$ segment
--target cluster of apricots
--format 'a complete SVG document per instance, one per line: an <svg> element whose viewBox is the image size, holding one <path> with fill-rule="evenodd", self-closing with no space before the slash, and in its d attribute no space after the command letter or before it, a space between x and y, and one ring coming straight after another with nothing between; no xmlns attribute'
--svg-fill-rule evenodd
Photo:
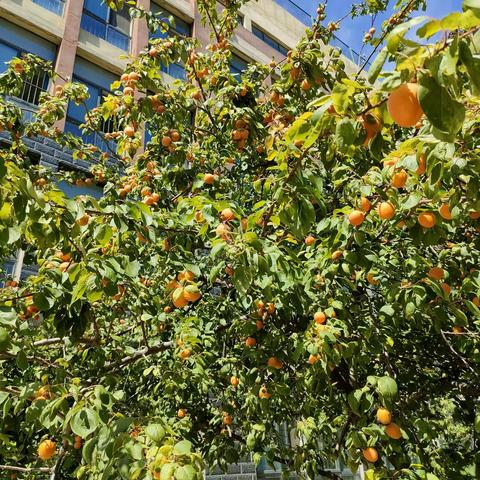
<svg viewBox="0 0 480 480"><path fill-rule="evenodd" d="M188 305L188 303L194 303L201 298L201 293L194 281L194 274L190 271L186 270L177 274L177 278L169 281L166 286L166 291L170 293L173 305L177 308L182 308Z"/></svg>
<svg viewBox="0 0 480 480"><path fill-rule="evenodd" d="M392 439L397 440L401 439L402 435L400 427L395 423L392 422L392 414L388 409L384 408L379 408L376 415L377 421L385 427L385 431L386 435ZM363 455L366 460L370 463L374 463L378 461L379 457L378 451L372 447L368 447L363 450Z"/></svg>
<svg viewBox="0 0 480 480"><path fill-rule="evenodd" d="M239 118L241 119L236 120L234 124L234 129L232 132L232 140L236 143L238 150L243 150L245 147L247 141L250 134L248 120L243 118Z"/></svg>
<svg viewBox="0 0 480 480"><path fill-rule="evenodd" d="M175 143L180 141L181 137L180 133L177 130L173 129L165 133L162 137L161 142L162 146L171 152L175 151L176 147Z"/></svg>

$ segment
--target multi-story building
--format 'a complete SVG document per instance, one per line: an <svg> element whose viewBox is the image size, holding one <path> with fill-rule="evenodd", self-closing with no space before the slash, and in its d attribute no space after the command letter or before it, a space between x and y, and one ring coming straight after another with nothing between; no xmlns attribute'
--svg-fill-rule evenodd
<svg viewBox="0 0 480 480"><path fill-rule="evenodd" d="M161 31L151 35L144 20L129 20L128 7L119 12L113 11L99 0L0 0L0 75L6 68L5 62L23 53L32 53L52 62L60 75L88 85L90 96L86 104L91 108L97 106L108 91L112 82L118 79L128 61L128 54L135 56L148 45L149 38L162 36ZM291 0L257 0L242 6L238 27L233 38L231 68L232 73L240 73L252 60L268 64L273 57L280 62L303 34L306 26L311 24L312 18ZM209 31L201 23L195 0L139 0L139 4L165 17L173 16L175 22L172 26L173 33L195 37L204 45L209 41ZM70 154L48 138L25 139L33 160L56 171L62 169L88 170L89 165L81 160L74 160ZM253 463L246 461L229 468L228 474L212 471L208 477L220 480L249 480L280 477L280 466L275 470L262 463L257 469ZM41 92L52 88L46 75L41 72L26 84L18 97L14 99L22 108L26 117L35 115ZM84 109L71 104L68 109L66 117L57 127L81 136L79 125L83 122ZM99 196L102 192L94 186L80 186L61 184L61 188L70 196L83 193ZM16 278L27 275L32 271L27 267L22 268L24 252L19 252L16 261L11 261L10 272ZM161 69L167 81L185 77L182 64L173 64ZM346 45L338 45L353 63L358 63L358 55ZM103 139L91 133L84 140L102 147ZM342 473L345 479L353 479L354 475L333 464L331 469ZM8 141L8 137L0 135L0 144ZM293 441L285 431L285 442Z"/></svg>

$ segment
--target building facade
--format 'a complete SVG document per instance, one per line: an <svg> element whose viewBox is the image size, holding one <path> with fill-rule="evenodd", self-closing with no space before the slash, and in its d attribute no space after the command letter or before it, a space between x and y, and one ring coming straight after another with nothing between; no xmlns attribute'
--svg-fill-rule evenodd
<svg viewBox="0 0 480 480"><path fill-rule="evenodd" d="M89 108L96 107L126 67L129 55L135 56L148 45L149 37L158 38L164 34L149 32L145 21L137 19L131 21L127 9L116 13L99 0L0 0L0 74L6 70L5 62L24 53L32 53L52 62L60 77L56 84L63 84L65 77L83 83L89 88L90 98L86 101ZM238 26L232 40L231 73L240 73L252 60L268 64L273 57L277 62L283 60L289 48L294 46L313 19L291 0L260 0L250 2L241 9ZM138 0L143 7L161 15L174 18L173 33L195 37L204 45L209 42L209 31L201 23L195 0ZM47 137L25 139L33 161L57 171L61 169L73 169L87 172L90 165L82 160L74 160L71 154ZM259 467L247 460L236 465L231 465L227 473L213 470L206 477L215 480L255 480L259 478L281 478L281 468L273 469L263 462ZM55 89L45 74L40 73L25 85L19 97L14 99L22 109L26 118L34 116L41 92ZM65 119L57 125L61 129L82 137L79 126L83 121L85 109L70 105ZM9 274L18 279L29 275L34 269L23 265L24 252L20 251L7 267ZM79 194L101 195L101 190L96 185L79 187L61 182L60 186L69 197ZM181 64L173 64L161 69L166 81L183 78L185 73ZM346 479L357 478L337 464L330 467ZM102 148L102 138L90 133L85 140ZM358 56L344 45L340 45L352 63L358 63ZM0 132L0 144L8 142L8 137ZM285 441L294 441L286 428Z"/></svg>

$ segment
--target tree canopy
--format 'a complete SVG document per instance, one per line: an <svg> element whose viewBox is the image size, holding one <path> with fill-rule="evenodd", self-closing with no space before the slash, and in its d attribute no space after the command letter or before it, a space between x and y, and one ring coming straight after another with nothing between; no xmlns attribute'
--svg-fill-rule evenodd
<svg viewBox="0 0 480 480"><path fill-rule="evenodd" d="M230 74L231 38L243 0L231 0L221 12L213 0L202 0L198 6L213 35L207 48L179 35L155 40L130 65L100 106L87 112L83 132L101 132L105 121L115 126L105 137L104 151L54 127L71 101L81 105L89 95L84 85L68 82L43 95L37 115L27 122L11 97L41 68L58 81L51 65L31 55L12 59L0 82L0 130L6 130L8 142L0 151L0 246L4 262L19 248L39 271L20 282L8 278L0 294L0 470L22 478L135 479L188 480L202 477L205 465L224 467L248 455L308 477L341 478L325 469L338 457L355 472L363 461L367 479L473 479L479 476L480 331L480 2L464 0L463 10L435 20L415 13L426 1L398 0L393 17L364 40L375 46L371 64L356 70L334 49L325 46L341 22L326 25L323 5L313 25L280 64L251 65L240 76ZM24 139L43 135L72 150L73 158L91 162L91 173L53 171L32 161ZM57 186L59 181L103 185L103 196L67 198ZM183 61L187 80L165 84L159 65ZM169 29L167 23L129 2L131 16L146 18L151 28ZM386 9L386 0L367 1L351 10L356 16ZM295 441L286 444L277 426L287 423ZM146 130L151 134L144 150L142 139ZM121 0L106 2L116 9Z"/></svg>

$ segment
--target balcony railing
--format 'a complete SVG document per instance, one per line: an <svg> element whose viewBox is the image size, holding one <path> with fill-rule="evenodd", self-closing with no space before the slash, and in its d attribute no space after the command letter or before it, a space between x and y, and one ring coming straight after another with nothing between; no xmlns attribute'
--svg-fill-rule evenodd
<svg viewBox="0 0 480 480"><path fill-rule="evenodd" d="M128 51L130 40L129 36L123 33L111 25L102 20L96 18L85 11L82 13L81 26L82 29L96 36L105 40L123 50Z"/></svg>
<svg viewBox="0 0 480 480"><path fill-rule="evenodd" d="M39 5L44 8L49 10L54 13L62 17L63 13L65 0L33 0L33 2Z"/></svg>
<svg viewBox="0 0 480 480"><path fill-rule="evenodd" d="M97 147L102 151L116 151L116 143L113 141L105 141L103 137L98 132L94 132L83 134L81 129L79 125L71 120L67 120L65 126L65 132L71 132L74 136L82 138L85 143L91 144Z"/></svg>

